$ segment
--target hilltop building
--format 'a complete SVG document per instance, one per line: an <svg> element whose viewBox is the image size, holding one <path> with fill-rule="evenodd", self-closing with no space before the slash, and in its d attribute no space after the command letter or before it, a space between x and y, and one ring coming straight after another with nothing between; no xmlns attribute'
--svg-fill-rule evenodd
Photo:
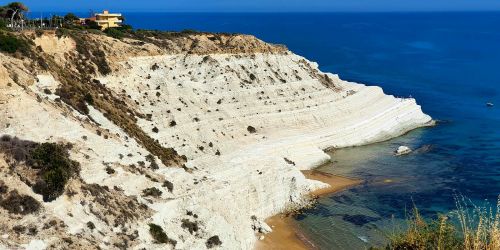
<svg viewBox="0 0 500 250"><path fill-rule="evenodd" d="M86 25L88 21L92 21L96 23L102 29L100 30L104 30L108 28L113 28L120 27L123 21L122 14L114 13L109 13L109 11L104 9L103 13L98 13L91 17L87 18L79 18L78 23L82 25Z"/></svg>
<svg viewBox="0 0 500 250"><path fill-rule="evenodd" d="M102 30L104 30L108 28L113 28L120 27L122 22L122 14L115 13L109 13L109 11L104 9L103 13L99 13L95 15L95 22L100 26Z"/></svg>

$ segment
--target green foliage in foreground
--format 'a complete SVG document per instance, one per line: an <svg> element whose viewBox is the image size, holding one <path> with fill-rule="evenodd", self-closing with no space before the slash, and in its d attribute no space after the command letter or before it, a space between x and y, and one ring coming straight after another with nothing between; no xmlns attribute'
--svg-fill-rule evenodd
<svg viewBox="0 0 500 250"><path fill-rule="evenodd" d="M440 216L438 219L427 222L418 214L418 210L414 209L414 217L408 220L408 229L403 233L391 237L391 243L384 249L459 249L463 249L463 241L455 227L449 222L447 216Z"/></svg>
<svg viewBox="0 0 500 250"><path fill-rule="evenodd" d="M391 242L385 247L381 248L372 247L371 250L432 250L436 249L441 250L474 250L478 249L487 250L496 250L500 249L500 201L497 205L496 212L484 207L468 206L464 198L460 199L456 199L457 210L450 214L451 216L440 215L437 219L426 221L419 213L417 208L414 208L412 213L407 220L407 229L401 233L389 237ZM452 223L455 218L457 223Z"/></svg>

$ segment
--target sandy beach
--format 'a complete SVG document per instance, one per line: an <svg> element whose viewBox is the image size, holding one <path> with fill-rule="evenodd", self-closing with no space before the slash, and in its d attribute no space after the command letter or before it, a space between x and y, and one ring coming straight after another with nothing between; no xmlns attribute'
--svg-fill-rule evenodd
<svg viewBox="0 0 500 250"><path fill-rule="evenodd" d="M281 249L293 250L304 249L315 249L314 244L307 239L300 231L294 223L292 217L287 217L281 214L279 214L265 220L267 224L272 227L274 231L264 236L263 240L258 241L255 248L256 250ZM344 190L348 188L362 183L362 180L339 176L315 170L307 170L302 172L307 178L321 181L330 185L331 187L317 190L311 193L312 195L321 196Z"/></svg>

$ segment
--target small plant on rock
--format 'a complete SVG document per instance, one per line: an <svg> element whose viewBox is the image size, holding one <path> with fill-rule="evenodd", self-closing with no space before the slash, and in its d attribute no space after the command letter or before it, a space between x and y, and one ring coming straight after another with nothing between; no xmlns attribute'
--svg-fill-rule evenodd
<svg viewBox="0 0 500 250"><path fill-rule="evenodd" d="M151 223L149 225L149 230L150 234L156 243L164 244L167 243L172 245L175 246L177 242L174 240L169 238L162 228L158 225Z"/></svg>
<svg viewBox="0 0 500 250"><path fill-rule="evenodd" d="M206 247L209 249L222 245L222 242L217 235L210 237L206 242Z"/></svg>
<svg viewBox="0 0 500 250"><path fill-rule="evenodd" d="M159 197L162 195L162 191L161 191L157 188L155 187L151 187L153 188L147 188L143 190L143 196L149 196L158 198Z"/></svg>
<svg viewBox="0 0 500 250"><path fill-rule="evenodd" d="M166 187L169 192L172 192L174 187L173 183L167 180L165 181L164 181L163 185L161 186Z"/></svg>
<svg viewBox="0 0 500 250"><path fill-rule="evenodd" d="M248 126L247 129L248 132L251 133L256 133L257 132L255 128L252 126Z"/></svg>
<svg viewBox="0 0 500 250"><path fill-rule="evenodd" d="M158 225L152 223L150 224L149 225L149 231L154 240L158 243L167 243L169 239L168 238L168 237L161 227Z"/></svg>

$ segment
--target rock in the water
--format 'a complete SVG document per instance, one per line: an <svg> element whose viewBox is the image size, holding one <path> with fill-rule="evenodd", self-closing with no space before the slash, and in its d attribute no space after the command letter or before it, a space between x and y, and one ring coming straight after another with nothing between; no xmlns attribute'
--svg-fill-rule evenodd
<svg viewBox="0 0 500 250"><path fill-rule="evenodd" d="M398 148L395 153L397 154L395 155L403 155L408 154L413 151L408 147L406 146L401 146L399 147Z"/></svg>

